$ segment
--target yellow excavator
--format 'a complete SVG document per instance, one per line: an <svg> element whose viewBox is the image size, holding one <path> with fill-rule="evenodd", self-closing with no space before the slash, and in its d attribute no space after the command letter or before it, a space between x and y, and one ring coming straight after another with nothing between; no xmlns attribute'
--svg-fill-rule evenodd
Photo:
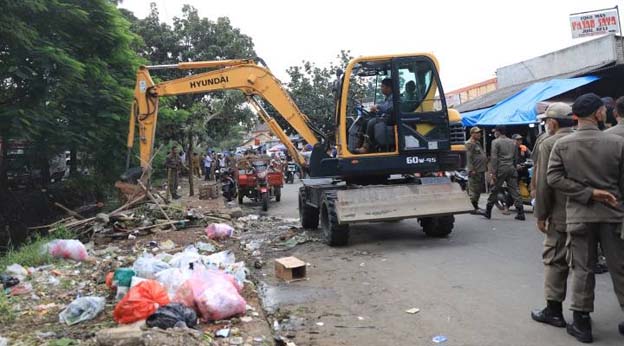
<svg viewBox="0 0 624 346"><path fill-rule="evenodd" d="M297 106L288 92L260 59L246 59L182 63L171 65L143 66L138 70L127 142L129 154L134 144L136 123L139 128L140 162L143 170L150 169L149 161L152 154L158 114L159 97L226 90L238 90L244 93L256 114L262 118L300 164L304 161L278 123L262 107L258 97L272 105L277 112L313 149L307 164L308 177L299 191L299 215L303 227L309 229L321 227L326 243L332 246L347 245L350 225L355 223L396 221L408 218L418 218L424 232L432 237L447 237L454 227L454 214L467 213L473 210L466 193L444 174L464 167L464 148L465 134L458 111L447 108L436 58L430 53L358 57L351 60L343 71L337 71L337 79L333 86L335 94L334 135L332 139L316 128ZM197 70L187 77L158 83L153 82L149 72L161 69Z"/></svg>

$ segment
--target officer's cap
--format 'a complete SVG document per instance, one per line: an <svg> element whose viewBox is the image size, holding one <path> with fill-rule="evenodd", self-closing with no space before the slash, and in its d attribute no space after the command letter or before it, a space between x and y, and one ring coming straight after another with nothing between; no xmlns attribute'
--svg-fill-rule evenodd
<svg viewBox="0 0 624 346"><path fill-rule="evenodd" d="M479 133L481 132L481 129L478 127L472 127L470 130L470 134Z"/></svg>
<svg viewBox="0 0 624 346"><path fill-rule="evenodd" d="M604 106L604 103L599 96L594 93L587 93L577 98L572 106L572 110L574 114L580 118L584 118L589 116L601 107Z"/></svg>
<svg viewBox="0 0 624 346"><path fill-rule="evenodd" d="M549 118L554 119L571 119L570 116L572 113L572 107L565 103L561 102L556 102L549 105L544 113L539 115L538 117L541 121Z"/></svg>

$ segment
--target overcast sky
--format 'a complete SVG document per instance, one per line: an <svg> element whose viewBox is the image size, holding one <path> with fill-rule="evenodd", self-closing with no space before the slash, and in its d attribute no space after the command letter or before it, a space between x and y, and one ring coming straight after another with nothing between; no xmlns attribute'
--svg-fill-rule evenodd
<svg viewBox="0 0 624 346"><path fill-rule="evenodd" d="M121 6L130 10L141 19L149 13L149 3L157 2L162 21L170 22L174 16L180 16L182 4L190 4L198 9L200 16L214 19L224 16L229 17L233 25L252 38L257 52L280 79L286 79L286 67L300 64L303 59L325 65L334 60L341 49L349 49L354 56L412 52L433 52L440 61L442 82L447 91L494 77L497 68L582 42L571 38L568 14L576 12L614 7L623 2L612 0L568 0L554 1L540 0L502 1L482 0L458 1L440 0L429 1L361 0L356 1L324 0L305 1L193 0L124 0Z"/></svg>

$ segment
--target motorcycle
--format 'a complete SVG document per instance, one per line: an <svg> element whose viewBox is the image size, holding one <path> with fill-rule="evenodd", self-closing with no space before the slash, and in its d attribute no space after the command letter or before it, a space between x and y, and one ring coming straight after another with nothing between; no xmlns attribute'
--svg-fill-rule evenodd
<svg viewBox="0 0 624 346"><path fill-rule="evenodd" d="M249 165L245 164L245 167L239 167L237 178L238 196L239 205L243 203L243 197L247 197L257 202L262 202L262 211L267 211L269 200L274 197L278 203L281 199L281 190L284 178L282 169L276 170L269 168L269 160L257 159L250 162Z"/></svg>
<svg viewBox="0 0 624 346"><path fill-rule="evenodd" d="M532 200L530 191L530 187L533 170L533 160L529 159L519 165L518 170L518 184L519 194L523 204L526 205L532 205ZM497 195L497 198L495 204L499 210L503 210L511 208L514 204L513 198L512 198L507 185L505 184L502 189Z"/></svg>
<svg viewBox="0 0 624 346"><path fill-rule="evenodd" d="M229 203L235 198L237 194L236 182L233 176L233 172L229 170L222 172L220 179L223 196Z"/></svg>
<svg viewBox="0 0 624 346"><path fill-rule="evenodd" d="M447 172L446 174L447 176L450 180L459 184L462 190L468 192L468 172L465 170L456 170L458 171Z"/></svg>
<svg viewBox="0 0 624 346"><path fill-rule="evenodd" d="M297 166L295 163L291 162L289 162L286 166L285 179L286 183L290 183L290 184L294 183L294 177L297 170Z"/></svg>

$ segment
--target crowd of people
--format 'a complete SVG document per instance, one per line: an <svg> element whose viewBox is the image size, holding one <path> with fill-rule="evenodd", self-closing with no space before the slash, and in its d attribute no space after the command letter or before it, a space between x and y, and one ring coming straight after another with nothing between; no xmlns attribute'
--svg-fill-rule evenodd
<svg viewBox="0 0 624 346"><path fill-rule="evenodd" d="M534 160L532 190L536 228L545 235L542 258L545 272L544 289L546 307L531 312L532 320L563 328L580 342L589 343L593 341L590 313L594 311L595 266L600 250L604 254L620 307L624 310L624 202L624 96L615 100L603 99L592 93L579 96L571 106L559 102L551 104L539 118L545 122L546 133L538 138L532 152L521 147L521 138L509 139L503 126L496 126L488 168L488 158L479 143L482 130L476 127L471 128L471 137L466 143L469 179L469 193L476 212L490 219L494 200L505 182L515 202L518 220L525 220L522 202L518 198L517 165L520 156L530 157ZM493 186L485 211L480 211L478 204L487 171ZM562 306L569 290L571 298L572 323L566 323ZM624 335L624 321L619 326L619 332ZM572 280L569 288L566 283L569 275ZM611 121L612 127L606 126Z"/></svg>

